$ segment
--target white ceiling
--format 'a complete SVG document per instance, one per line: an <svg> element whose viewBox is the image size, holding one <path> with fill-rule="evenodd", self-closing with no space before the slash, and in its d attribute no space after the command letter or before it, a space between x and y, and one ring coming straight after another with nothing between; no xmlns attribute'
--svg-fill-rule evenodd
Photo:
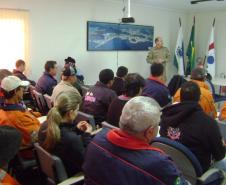
<svg viewBox="0 0 226 185"><path fill-rule="evenodd" d="M226 12L226 0L224 1L218 1L202 2L198 4L192 5L190 3L191 0L131 0L131 6L133 6L133 2L135 3L139 3L157 7L172 9L183 10L187 10L191 11L195 10L195 11L199 10L203 11L207 10L206 11L214 10L212 11L221 10L225 10ZM123 2L124 1L122 0L116 0L114 1L119 1ZM128 0L124 0L126 3L127 1Z"/></svg>

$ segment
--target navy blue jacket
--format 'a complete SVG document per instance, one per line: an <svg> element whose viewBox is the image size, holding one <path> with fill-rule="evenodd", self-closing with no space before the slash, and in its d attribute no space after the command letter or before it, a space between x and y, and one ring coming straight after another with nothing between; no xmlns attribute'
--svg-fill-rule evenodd
<svg viewBox="0 0 226 185"><path fill-rule="evenodd" d="M84 97L82 105L82 108L81 108L83 112L93 115L97 124L101 123L101 122L106 120L108 109L113 99L115 99L117 96L115 92L107 87L106 85L100 82L97 82L94 86L89 89Z"/></svg>
<svg viewBox="0 0 226 185"><path fill-rule="evenodd" d="M156 100L159 104L162 108L171 102L171 98L170 93L168 89L164 84L152 77L146 80L146 83L142 93L143 96L147 96L152 98Z"/></svg>
<svg viewBox="0 0 226 185"><path fill-rule="evenodd" d="M13 71L13 75L18 77L19 78L24 81L29 81L31 85L35 86L36 85L35 81L33 81L27 78L21 71L14 69Z"/></svg>
<svg viewBox="0 0 226 185"><path fill-rule="evenodd" d="M39 79L35 87L36 91L40 92L42 94L48 94L50 97L52 94L53 88L57 85L57 81L53 76L46 72L44 72L42 76Z"/></svg>
<svg viewBox="0 0 226 185"><path fill-rule="evenodd" d="M87 151L85 157L85 161L83 165L83 170L85 174L85 185L90 185L160 185L187 184L174 164L171 159L160 150L159 149L150 147L150 145L127 134L123 132L118 129L109 131L108 129L103 129L100 133L99 132L87 147Z"/></svg>

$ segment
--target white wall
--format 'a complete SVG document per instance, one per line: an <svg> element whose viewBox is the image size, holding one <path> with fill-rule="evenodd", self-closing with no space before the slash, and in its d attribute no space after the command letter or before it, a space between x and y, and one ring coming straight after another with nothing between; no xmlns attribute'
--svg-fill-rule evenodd
<svg viewBox="0 0 226 185"><path fill-rule="evenodd" d="M46 60L56 60L62 67L64 63L64 58L71 56L77 60L77 64L84 74L86 79L86 84L93 84L98 78L99 71L104 68L111 68L116 71L117 65L124 65L128 67L130 72L138 72L146 78L149 74L149 65L145 62L147 51L139 51L135 52L131 51L122 51L118 52L118 58L116 51L108 52L90 52L86 51L86 23L88 20L92 21L115 22L117 23L122 16L123 1L119 2L100 0L0 0L0 8L26 9L30 11L30 62L32 67L30 75L33 79L37 80L42 73L44 64ZM184 25L187 25L187 18L188 14L185 12L180 12L152 7L141 4L131 4L131 14L136 20L136 24L145 25L153 25L155 36L159 35L163 37L165 46L169 47L173 57L173 52L175 45L178 29L178 18L181 17ZM172 62L168 67L168 74L172 75L175 71ZM185 34L187 30L184 26Z"/></svg>
<svg viewBox="0 0 226 185"><path fill-rule="evenodd" d="M216 58L216 74L218 77L222 73L226 74L226 11L221 11L213 12L210 11L206 12L202 12L191 14L190 13L189 18L192 22L192 18L195 14L196 20L196 41L197 55L195 56L199 56L204 57L207 53L208 44L213 21L215 17L216 18L215 29L215 38Z"/></svg>

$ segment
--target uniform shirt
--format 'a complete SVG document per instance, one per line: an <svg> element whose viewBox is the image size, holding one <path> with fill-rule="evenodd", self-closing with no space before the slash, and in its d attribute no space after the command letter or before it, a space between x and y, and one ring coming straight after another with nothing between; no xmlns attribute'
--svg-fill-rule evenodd
<svg viewBox="0 0 226 185"><path fill-rule="evenodd" d="M114 99L110 105L109 110L108 108L107 118L107 122L117 127L119 127L119 123L120 117L122 113L122 110L124 106L129 100L130 98L123 95L120 96Z"/></svg>
<svg viewBox="0 0 226 185"><path fill-rule="evenodd" d="M163 64L167 63L169 60L170 56L168 48L164 47L160 48L155 47L151 48L148 54L146 59L147 63L153 64L153 63L158 61L158 59L162 59L163 60Z"/></svg>
<svg viewBox="0 0 226 185"><path fill-rule="evenodd" d="M61 123L59 127L60 129L60 134L61 136L60 141L58 141L51 152L53 154L61 158L62 161L65 167L67 173L69 177L70 177L81 171L81 169L84 159L85 148L89 143L91 139L91 135L88 133L83 132L78 129L77 129L75 125L70 123ZM47 128L48 126L46 121L45 123L43 123L40 129L38 137L39 137L39 142L42 147L42 145L46 136Z"/></svg>
<svg viewBox="0 0 226 185"><path fill-rule="evenodd" d="M51 97L51 101L55 104L57 98L59 94L61 94L63 92L73 92L79 96L81 97L80 93L78 91L73 85L66 81L64 81L62 80L61 82L54 87L53 92Z"/></svg>
<svg viewBox="0 0 226 185"><path fill-rule="evenodd" d="M36 132L37 134L40 127L40 123L37 118L37 117L41 116L41 114L37 112L32 112L25 109L22 106L18 104L5 104L0 110L0 125L8 125L14 127L19 130L22 134L22 145L30 145L33 139L33 135L34 137Z"/></svg>
<svg viewBox="0 0 226 185"><path fill-rule="evenodd" d="M82 108L81 108L83 112L93 115L97 124L99 124L104 121L106 120L107 113L110 103L111 105L112 100L116 98L117 96L115 92L107 87L106 85L100 82L97 82L94 86L89 89L83 99Z"/></svg>
<svg viewBox="0 0 226 185"><path fill-rule="evenodd" d="M118 184L123 185L177 185L187 184L182 176L181 172L177 168L174 164L170 157L165 154L160 150L152 147L147 143L132 136L118 129L110 130L106 129L102 129L95 137L90 143L87 149L83 166L83 170L85 174L85 185L114 185Z"/></svg>
<svg viewBox="0 0 226 185"><path fill-rule="evenodd" d="M143 89L142 95L150 97L156 100L162 108L163 107L167 105L167 104L171 103L171 98L170 93L168 89L163 83L164 82L159 81L157 78L153 77L149 77L146 81L145 87Z"/></svg>
<svg viewBox="0 0 226 185"><path fill-rule="evenodd" d="M0 171L0 184L3 185L19 185L21 184L16 181L16 180L3 170L1 168Z"/></svg>
<svg viewBox="0 0 226 185"><path fill-rule="evenodd" d="M113 90L116 92L117 96L119 96L123 94L125 90L124 81L122 78L116 77L115 76L113 84L111 88Z"/></svg>
<svg viewBox="0 0 226 185"><path fill-rule="evenodd" d="M160 135L179 142L186 146L192 151L199 161L204 171L208 170L211 164L211 159L218 161L224 158L225 154L225 150L224 149L221 135L216 121L210 117L205 114L198 103L196 102L187 101L187 102L178 103L164 108L162 111L162 115L160 125Z"/></svg>
<svg viewBox="0 0 226 185"><path fill-rule="evenodd" d="M213 118L216 118L217 117L217 113L216 108L215 106L213 97L210 91L202 87L200 87L201 94L200 97L199 103L203 110L206 114ZM176 102L180 102L180 90L182 89L178 89L176 93L173 98L173 101Z"/></svg>
<svg viewBox="0 0 226 185"><path fill-rule="evenodd" d="M31 85L35 86L36 85L35 81L33 81L27 78L21 71L14 69L13 71L13 75L18 77L19 78L24 81L29 81Z"/></svg>
<svg viewBox="0 0 226 185"><path fill-rule="evenodd" d="M42 94L48 94L50 97L52 94L53 88L57 85L57 81L53 76L46 72L44 72L42 76L39 79L35 87L36 91L37 91Z"/></svg>
<svg viewBox="0 0 226 185"><path fill-rule="evenodd" d="M219 115L219 120L224 120L225 122L226 118L226 103L225 101L221 110L220 117Z"/></svg>

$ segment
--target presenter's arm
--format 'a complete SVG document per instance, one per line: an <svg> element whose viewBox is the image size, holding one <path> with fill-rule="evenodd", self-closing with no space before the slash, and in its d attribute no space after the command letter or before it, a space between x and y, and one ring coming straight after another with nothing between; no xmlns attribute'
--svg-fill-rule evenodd
<svg viewBox="0 0 226 185"><path fill-rule="evenodd" d="M165 56L164 60L167 64L169 62L170 58L170 53L168 48L165 48Z"/></svg>
<svg viewBox="0 0 226 185"><path fill-rule="evenodd" d="M153 53L152 48L151 51L150 49L146 58L147 63L153 64Z"/></svg>

